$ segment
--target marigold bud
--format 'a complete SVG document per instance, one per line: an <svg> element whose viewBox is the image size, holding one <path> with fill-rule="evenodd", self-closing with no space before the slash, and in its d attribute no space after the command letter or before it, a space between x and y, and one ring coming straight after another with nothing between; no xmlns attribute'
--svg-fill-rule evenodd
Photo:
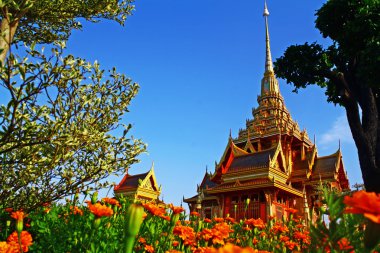
<svg viewBox="0 0 380 253"><path fill-rule="evenodd" d="M138 233L141 225L143 221L144 208L140 205L136 204L131 204L128 209L127 212L126 216L127 220L126 227L127 225L127 234L131 236L136 236Z"/></svg>
<svg viewBox="0 0 380 253"><path fill-rule="evenodd" d="M19 234L20 233L23 231L23 220L17 220L16 223L16 230Z"/></svg>
<svg viewBox="0 0 380 253"><path fill-rule="evenodd" d="M95 229L99 228L101 222L101 218L97 217L94 221L94 225Z"/></svg>
<svg viewBox="0 0 380 253"><path fill-rule="evenodd" d="M175 226L174 225L176 224L180 217L180 214L174 214L174 212L171 216L171 225Z"/></svg>
<svg viewBox="0 0 380 253"><path fill-rule="evenodd" d="M136 236L138 233L141 225L143 221L144 208L140 205L136 204L131 204L128 209L127 212L126 217L127 221L126 222L126 230L127 228L126 235L126 253L132 253L133 251L133 247L135 240Z"/></svg>
<svg viewBox="0 0 380 253"><path fill-rule="evenodd" d="M91 198L91 203L93 204L97 203L98 197L98 192L94 192Z"/></svg>

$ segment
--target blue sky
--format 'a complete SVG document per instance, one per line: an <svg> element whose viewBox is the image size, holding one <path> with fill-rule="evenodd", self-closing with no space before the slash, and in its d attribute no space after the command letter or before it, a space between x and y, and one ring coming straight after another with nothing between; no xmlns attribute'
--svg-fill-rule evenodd
<svg viewBox="0 0 380 253"><path fill-rule="evenodd" d="M124 122L133 124L132 135L148 143L148 154L140 155L141 163L132 166L129 173L134 174L146 172L154 161L157 182L162 186L162 196L165 202L179 204L183 196L190 197L196 193L196 185L202 180L207 165L209 170L214 171L215 161L219 161L226 146L230 130L233 136L237 136L239 129L245 127L246 118L252 118L251 109L257 106L256 98L260 91L260 82L264 71L265 49L265 37L263 13L263 1L190 0L139 0L135 2L136 10L123 27L111 22L103 22L96 24L85 24L83 31L74 33L68 44L69 52L85 58L90 61L98 60L104 69L115 67L141 85L140 91L130 108L131 112L126 115ZM293 88L280 79L280 90L285 99L285 104L302 129L306 128L310 137L315 136L320 157L337 151L340 138L344 162L351 184L362 181L356 151L346 119L344 110L326 102L323 90L318 87L311 87L296 94L291 92ZM314 12L323 5L323 1L290 1L268 0L270 40L273 60L279 57L289 45L317 41L326 45L328 41L324 40L314 26ZM112 177L111 181L119 182L122 178Z"/></svg>
<svg viewBox="0 0 380 253"><path fill-rule="evenodd" d="M263 1L189 0L137 0L134 15L127 20L124 28L113 22L103 22L95 24L84 23L83 31L75 31L68 42L68 52L91 61L98 60L103 68L109 69L113 66L140 84L141 88L123 122L133 124L132 134L136 138L140 138L148 144L148 154L140 155L141 163L132 166L129 173L134 174L147 172L154 161L157 180L162 187L162 196L165 202L179 204L183 196L190 197L196 193L196 184L201 182L207 165L209 170L214 171L214 163L221 158L231 129L233 137L236 137L239 129L245 127L246 118L252 118L251 111L257 104L256 98L260 91L260 81L264 73L265 37L263 13ZM343 109L327 103L324 95L324 91L317 87L311 87L296 94L291 92L293 88L283 80L279 80L281 93L292 116L299 124L301 129L306 128L311 139L316 135L319 156L331 154L337 150L340 138L345 167L348 172L351 184L362 181L356 152ZM320 0L308 1L290 1L268 0L271 47L273 60L279 57L289 45L317 41L326 44L314 26L314 12L325 2ZM111 177L110 180L118 183L122 178Z"/></svg>

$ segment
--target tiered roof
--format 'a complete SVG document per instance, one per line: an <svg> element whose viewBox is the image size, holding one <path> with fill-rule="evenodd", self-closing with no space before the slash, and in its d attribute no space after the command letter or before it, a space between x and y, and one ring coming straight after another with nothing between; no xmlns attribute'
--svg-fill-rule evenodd
<svg viewBox="0 0 380 253"><path fill-rule="evenodd" d="M246 184L257 184L258 181L262 182L274 179L285 184L296 182L305 183L309 181L314 181L317 175L325 179L331 179L338 178L339 173L344 174L340 177L349 184L343 166L340 172L337 166L342 159L340 152L326 157L318 157L316 143L312 143L307 134L306 130L301 131L297 122L294 121L285 105L284 100L280 92L279 85L274 73L270 47L268 20L269 12L265 3L264 13L266 36L266 48L265 71L261 83L261 93L257 99L259 106L252 110L253 120L246 120L246 128L239 130L238 138L234 139L230 136L224 153L219 163L216 165L215 172L211 180L220 184L227 183L231 186L231 182L239 175L245 179L252 178L257 182L246 182ZM213 189L223 187L220 185ZM240 179L240 184L244 181Z"/></svg>
<svg viewBox="0 0 380 253"><path fill-rule="evenodd" d="M145 173L135 175L131 175L127 172L119 184L114 187L115 194L133 195L137 198L147 200L151 199L152 200L157 200L159 195L161 191L161 187L158 187L154 171L154 166L152 165L151 169Z"/></svg>

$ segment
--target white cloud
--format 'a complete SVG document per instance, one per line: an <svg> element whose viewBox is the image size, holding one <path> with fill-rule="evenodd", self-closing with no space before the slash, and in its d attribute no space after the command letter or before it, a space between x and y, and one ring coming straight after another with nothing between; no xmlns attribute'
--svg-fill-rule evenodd
<svg viewBox="0 0 380 253"><path fill-rule="evenodd" d="M334 122L332 126L326 133L322 134L319 144L326 145L326 144L337 143L340 139L341 143L347 143L352 144L354 143L347 119L345 115L340 115Z"/></svg>

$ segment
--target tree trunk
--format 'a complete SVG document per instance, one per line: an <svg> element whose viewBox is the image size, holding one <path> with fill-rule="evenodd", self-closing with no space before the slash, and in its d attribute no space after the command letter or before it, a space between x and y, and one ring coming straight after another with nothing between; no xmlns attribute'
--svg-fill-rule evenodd
<svg viewBox="0 0 380 253"><path fill-rule="evenodd" d="M371 161L372 159L373 161L373 156L362 150L358 149L359 160L363 178L364 183L366 191L380 193L380 168L377 167L376 164ZM380 157L376 157L376 160L380 159Z"/></svg>
<svg viewBox="0 0 380 253"><path fill-rule="evenodd" d="M352 133L352 135L358 151L359 162L366 191L380 193L380 168L378 165L380 161L380 153L376 150L380 143L378 140L380 131L380 125L377 116L378 109L375 107L366 107L360 114L357 102L353 100L349 100L345 105L348 122ZM360 120L360 115L365 113L367 118Z"/></svg>
<svg viewBox="0 0 380 253"><path fill-rule="evenodd" d="M2 36L0 36L0 49L3 49L0 53L0 63L3 64L6 58L6 56L10 48L10 46L12 42L18 25L18 21L14 21L10 22L9 18L2 17L2 18L0 27Z"/></svg>

